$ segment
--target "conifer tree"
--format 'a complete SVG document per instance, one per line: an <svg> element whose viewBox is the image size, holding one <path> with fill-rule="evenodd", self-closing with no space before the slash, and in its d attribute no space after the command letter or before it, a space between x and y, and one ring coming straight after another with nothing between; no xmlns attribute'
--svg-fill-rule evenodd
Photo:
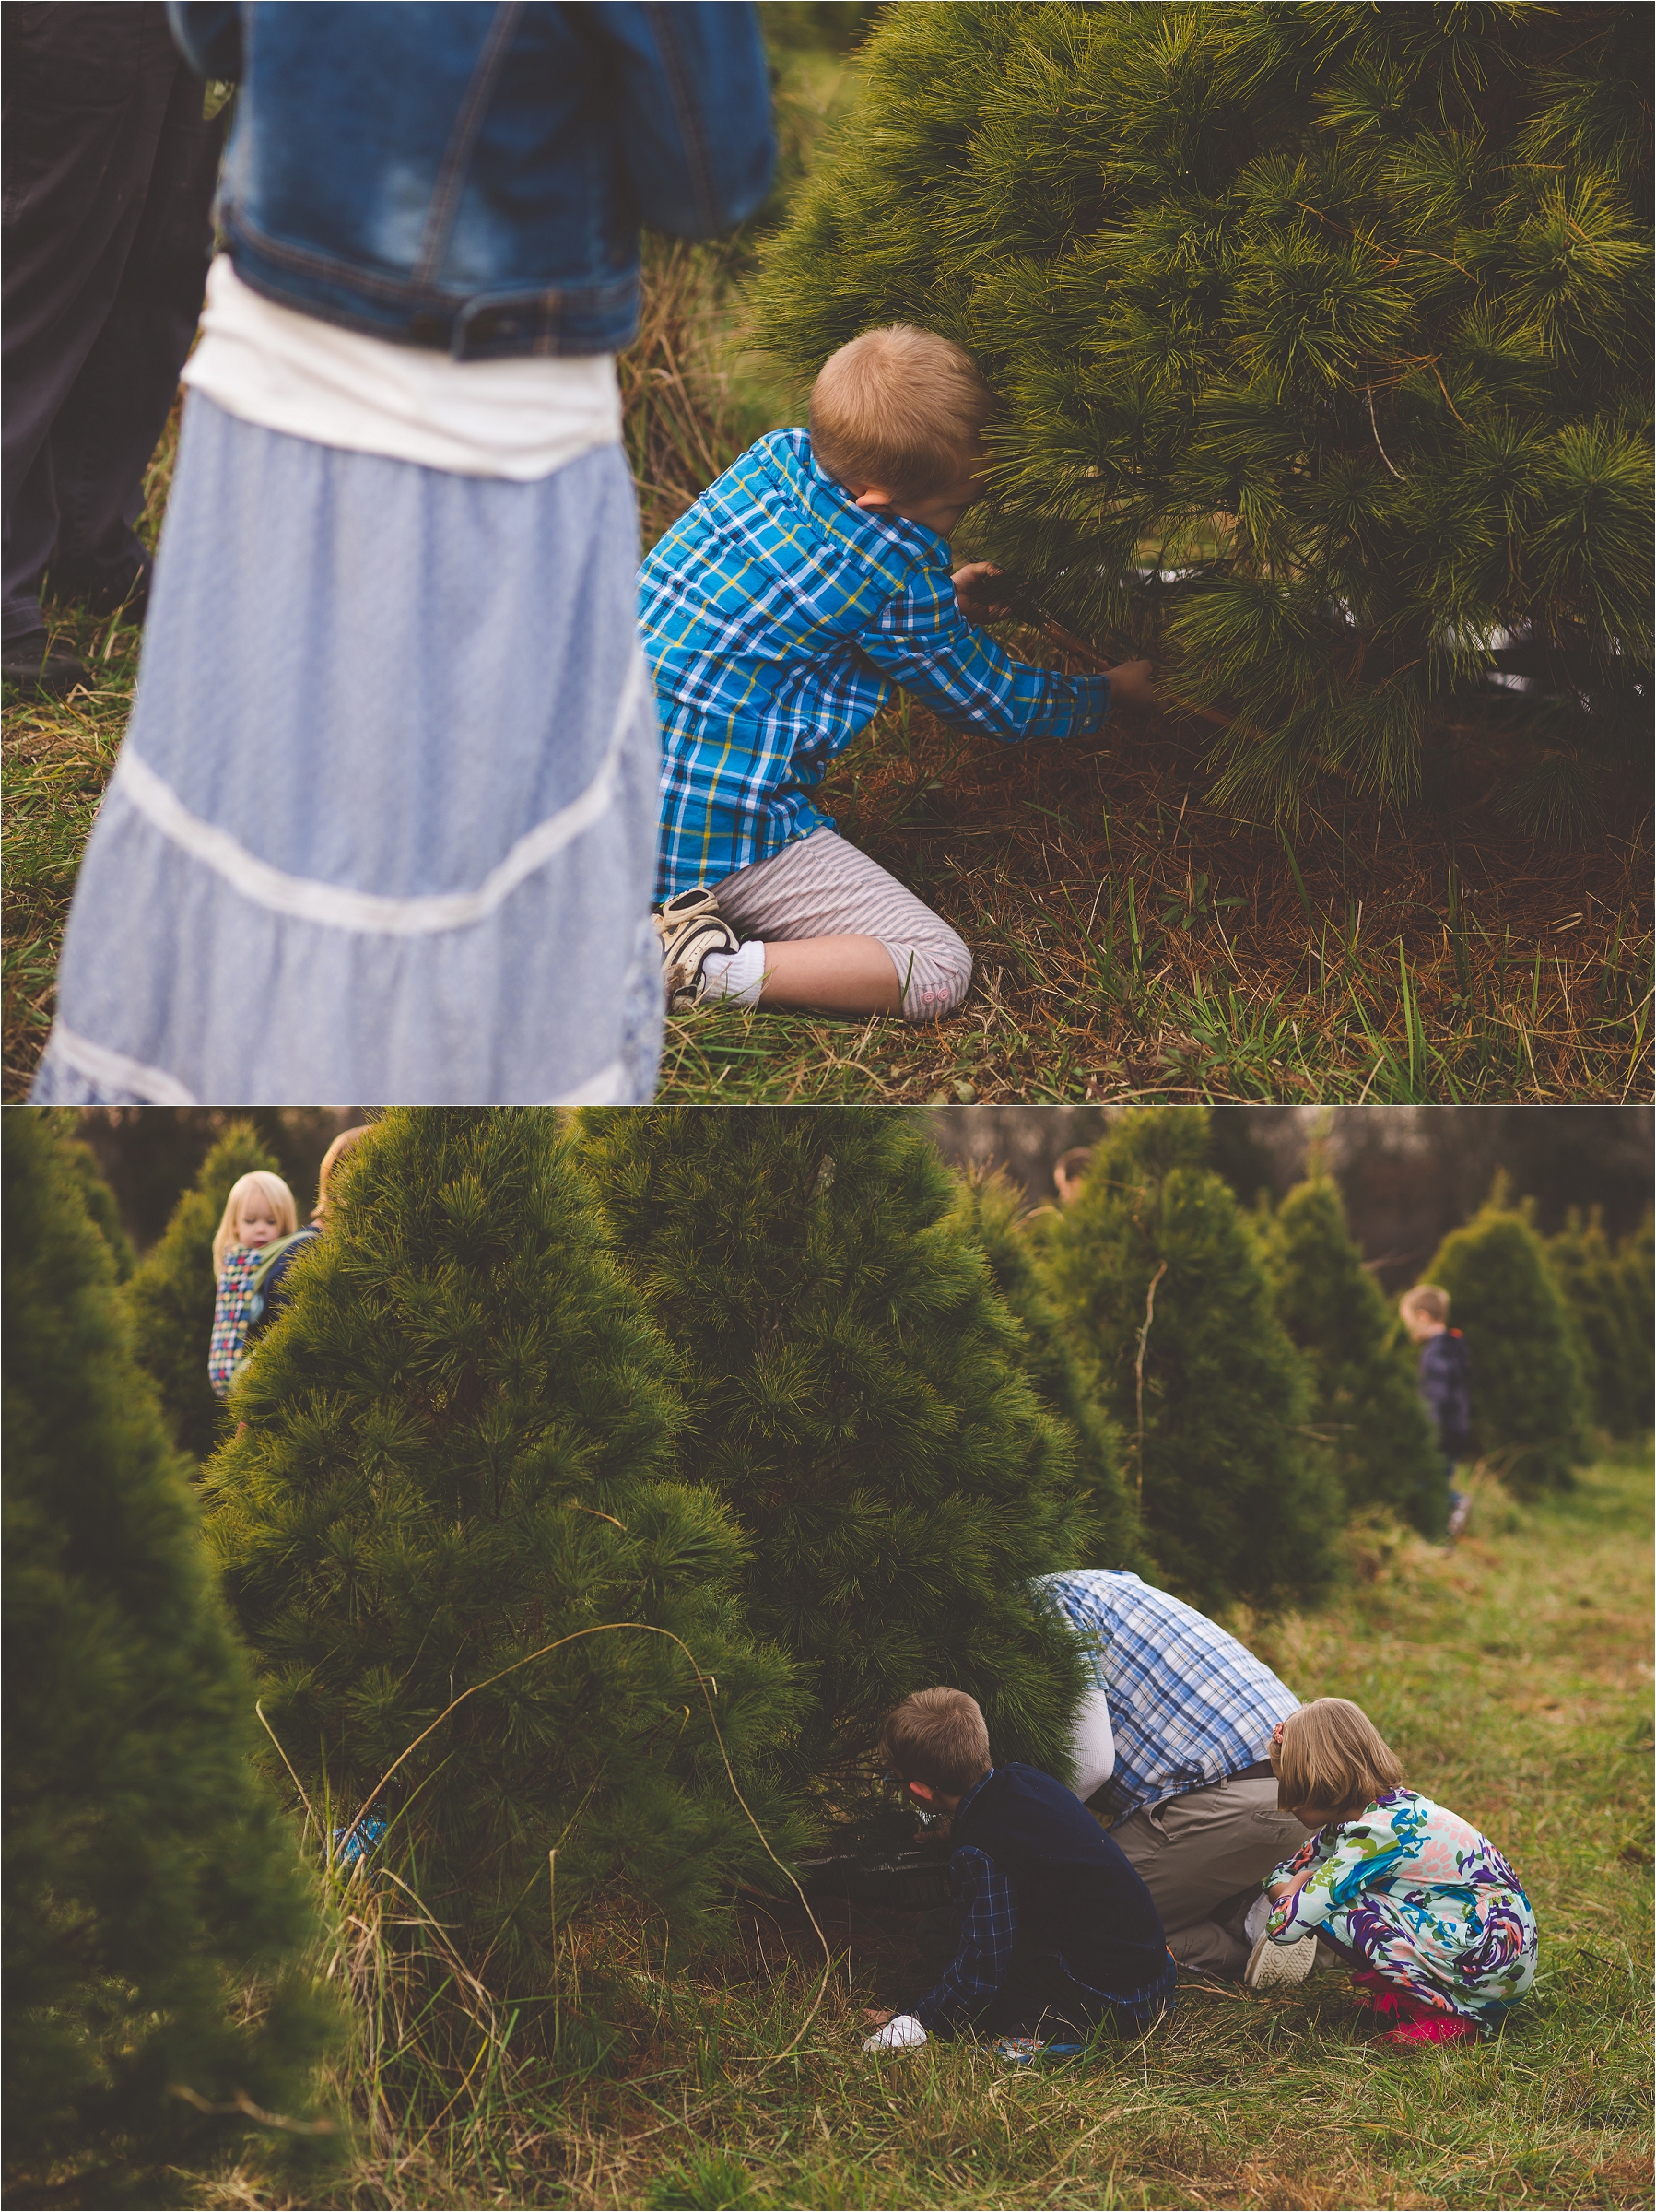
<svg viewBox="0 0 1656 2212"><path fill-rule="evenodd" d="M1122 1483L1120 1441L1086 1383L1037 1269L1035 1258L1019 1217L1020 1196L1004 1174L962 1176L958 1184L954 1216L986 1255L993 1285L1027 1334L1024 1372L1043 1405L1074 1433L1076 1474L1086 1529L1076 1564L1143 1571L1146 1567L1134 1509Z"/></svg>
<svg viewBox="0 0 1656 2212"><path fill-rule="evenodd" d="M995 1754L1067 1773L1068 1722L1083 1683L1081 1646L1027 1591L1030 1577L1077 1563L1083 1538L1070 1441L1026 1380L1024 1335L993 1288L983 1256L951 1216L953 1182L927 1135L908 1117L842 1109L590 1112L584 1147L620 1255L678 1355L688 1412L681 1460L729 1503L754 1547L745 1590L751 1620L800 1663L812 1698L792 1748L792 1772L855 1820L875 1820L867 1761L884 1710L913 1689L945 1682L969 1691L983 1708Z"/></svg>
<svg viewBox="0 0 1656 2212"><path fill-rule="evenodd" d="M251 1124L233 1122L202 1161L192 1188L182 1194L162 1236L138 1265L126 1287L137 1359L157 1385L163 1411L180 1447L200 1462L211 1453L224 1428L224 1410L207 1378L207 1359L217 1293L211 1247L231 1188L242 1174L258 1170L279 1172L276 1161ZM306 1217L303 1195L296 1193L301 1222Z"/></svg>
<svg viewBox="0 0 1656 2212"><path fill-rule="evenodd" d="M83 1168L46 1117L19 1108L3 1116L5 1240L5 2054L8 2203L154 2204L159 2164L205 2161L249 2129L236 2099L283 2115L304 2114L308 2069L335 2030L334 2009L315 1991L301 1957L316 1931L291 1832L253 1767L253 1694L203 1551L187 1469L166 1433L151 1386L135 1364L108 1244L87 1216ZM250 1978L268 1984L264 2009L241 2005ZM181 2084L213 2111L173 2093Z"/></svg>
<svg viewBox="0 0 1656 2212"><path fill-rule="evenodd" d="M1194 1108L1125 1111L1097 1147L1086 1181L1053 1228L1046 1246L1047 1278L1057 1305L1123 1439L1129 1482L1140 1500L1146 1540L1174 1592L1210 1608L1239 1597L1259 1605L1300 1601L1321 1587L1332 1569L1330 1545L1344 1510L1336 1483L1306 1450L1311 1391L1305 1365L1275 1316L1257 1244L1227 1184L1206 1166L1206 1114Z"/></svg>
<svg viewBox="0 0 1656 2212"><path fill-rule="evenodd" d="M781 1853L797 1832L763 1765L791 1711L786 1664L748 1636L729 1594L743 1556L735 1531L708 1489L666 1480L678 1413L665 1347L604 1249L597 1213L552 1111L429 1109L389 1113L363 1146L292 1295L231 1394L239 1430L206 1470L209 1535L257 1665L271 1726L309 1793L327 1791L344 1829L364 1816L389 1823L380 1850L496 1990L544 1992L555 1922L618 1884L687 1936L705 1924L728 1877L765 1878L771 1863L731 1789L711 1714L757 1819Z"/></svg>
<svg viewBox="0 0 1656 2212"><path fill-rule="evenodd" d="M964 343L1005 400L979 548L1041 585L1048 606L1110 652L1157 651L1172 693L1234 715L1215 753L1221 798L1292 812L1324 772L1400 797L1416 791L1430 716L1501 666L1534 687L1519 726L1548 749L1508 794L1522 818L1569 828L1592 810L1588 762L1627 756L1649 721L1637 684L1650 665L1650 8L1207 5L949 5L888 8L859 57L866 88L765 265L760 330L791 369L808 373L862 328L919 322Z"/></svg>
<svg viewBox="0 0 1656 2212"><path fill-rule="evenodd" d="M1349 1510L1368 1505L1391 1506L1432 1537L1443 1534L1450 1499L1432 1425L1418 1394L1412 1359L1398 1353L1390 1310L1350 1234L1338 1186L1314 1159L1312 1174L1288 1193L1264 1227L1263 1253L1278 1318L1308 1365L1312 1383L1312 1422L1323 1437Z"/></svg>
<svg viewBox="0 0 1656 2212"><path fill-rule="evenodd" d="M1603 1432L1619 1440L1639 1435L1645 1427L1638 1397L1641 1369L1649 1359L1648 1341L1636 1338L1640 1317L1629 1298L1625 1268L1605 1236L1599 1207L1585 1216L1571 1208L1563 1230L1546 1241L1546 1258L1565 1303L1574 1349L1582 1373L1591 1420Z"/></svg>
<svg viewBox="0 0 1656 2212"><path fill-rule="evenodd" d="M58 1140L58 1158L75 1179L89 1218L110 1249L117 1283L125 1283L134 1271L136 1257L123 1224L116 1198L103 1176L93 1149L76 1135L76 1115L73 1110L49 1110Z"/></svg>
<svg viewBox="0 0 1656 2212"><path fill-rule="evenodd" d="M1426 1277L1450 1296L1450 1324L1463 1334L1470 1357L1474 1448L1521 1496L1570 1485L1572 1467L1588 1458L1584 1431L1588 1404L1568 1313L1541 1241L1524 1211L1512 1208L1501 1176L1476 1217L1444 1239Z"/></svg>

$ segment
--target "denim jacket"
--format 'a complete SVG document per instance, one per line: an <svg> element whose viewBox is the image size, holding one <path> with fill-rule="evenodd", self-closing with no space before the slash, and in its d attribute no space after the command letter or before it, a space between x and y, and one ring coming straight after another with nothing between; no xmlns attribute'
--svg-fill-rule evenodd
<svg viewBox="0 0 1656 2212"><path fill-rule="evenodd" d="M238 276L266 298L332 324L465 359L614 352L636 334L640 220L681 237L706 237L731 227L761 202L774 156L765 54L753 6L684 0L574 0L569 5L493 0L167 0L175 35L193 68L240 86L217 215Z"/></svg>

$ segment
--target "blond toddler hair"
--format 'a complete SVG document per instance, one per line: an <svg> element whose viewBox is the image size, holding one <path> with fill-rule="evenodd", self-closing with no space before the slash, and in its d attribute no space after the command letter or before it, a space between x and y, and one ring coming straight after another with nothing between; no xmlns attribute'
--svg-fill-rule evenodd
<svg viewBox="0 0 1656 2212"><path fill-rule="evenodd" d="M1321 1813L1326 1821L1350 1818L1403 1781L1403 1768L1368 1718L1356 1703L1341 1698L1323 1698L1299 1707L1285 1720L1276 1750L1279 1808L1289 1813Z"/></svg>
<svg viewBox="0 0 1656 2212"><path fill-rule="evenodd" d="M229 1250L240 1243L242 1212L246 1201L256 1190L267 1201L284 1237L297 1232L297 1205L284 1179L268 1171L253 1171L241 1176L232 1186L212 1245L215 1276L222 1273Z"/></svg>
<svg viewBox="0 0 1656 2212"><path fill-rule="evenodd" d="M1435 1323L1447 1324L1450 1308L1449 1295L1438 1286L1424 1284L1415 1287L1403 1294L1399 1302L1399 1312L1405 1321L1417 1316Z"/></svg>
<svg viewBox="0 0 1656 2212"><path fill-rule="evenodd" d="M997 403L968 352L934 332L897 324L866 331L831 354L816 379L810 401L809 429L814 456L824 470L841 485L885 488L898 497L924 498L945 489L967 471L978 450L981 434Z"/></svg>

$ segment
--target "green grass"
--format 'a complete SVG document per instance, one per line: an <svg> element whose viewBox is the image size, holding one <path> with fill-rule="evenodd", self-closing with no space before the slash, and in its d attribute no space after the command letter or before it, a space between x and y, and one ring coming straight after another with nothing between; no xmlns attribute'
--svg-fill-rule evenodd
<svg viewBox="0 0 1656 2212"><path fill-rule="evenodd" d="M1543 1947L1537 1988L1490 2045L1408 2054L1380 2045L1336 1972L1270 1997L1190 1988L1169 2030L1077 2067L1016 2073L976 2047L938 2045L878 2060L863 2055L861 2007L914 1993L902 1914L824 1915L834 1959L828 1975L799 1908L752 1904L728 1953L692 1974L664 1974L661 1929L616 1921L572 1939L561 1968L562 2061L513 2059L511 2020L475 1991L439 2035L435 2014L389 2005L372 1903L357 1888L339 1957L361 1995L365 2041L343 2082L361 2123L358 2151L327 2186L294 2198L254 2162L188 2182L193 2201L217 2206L1642 2206L1650 2203L1650 1466L1643 1457L1599 1465L1570 1493L1520 1509L1485 1482L1468 1538L1450 1554L1381 1525L1353 1534L1345 1594L1324 1613L1234 1623L1302 1694L1345 1694L1362 1701L1406 1760L1412 1781L1483 1827L1517 1865L1539 1912ZM570 2028L584 1993L615 2040Z"/></svg>

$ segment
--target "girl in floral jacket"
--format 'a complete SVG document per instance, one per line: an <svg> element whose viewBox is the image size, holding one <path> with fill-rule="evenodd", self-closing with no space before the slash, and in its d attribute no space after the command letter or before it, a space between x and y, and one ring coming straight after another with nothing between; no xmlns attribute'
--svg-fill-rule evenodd
<svg viewBox="0 0 1656 2212"><path fill-rule="evenodd" d="M1348 1700L1328 1698L1303 1706L1275 1728L1270 1751L1282 1806L1316 1832L1296 1856L1274 1871L1264 1892L1273 1906L1260 1945L1290 1946L1312 1935L1353 1971L1353 1981L1382 2017L1396 2020L1385 2040L1401 2044L1462 2041L1491 2034L1534 1981L1538 1943L1535 1915L1513 1869L1489 1841L1460 1817L1403 1785L1402 1766L1367 1716Z"/></svg>

